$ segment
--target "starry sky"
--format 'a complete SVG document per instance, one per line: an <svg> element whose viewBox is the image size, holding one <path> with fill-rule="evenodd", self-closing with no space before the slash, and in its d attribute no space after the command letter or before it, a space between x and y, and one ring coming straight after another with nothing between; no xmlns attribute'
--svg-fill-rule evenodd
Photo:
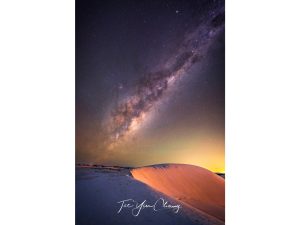
<svg viewBox="0 0 300 225"><path fill-rule="evenodd" d="M216 0L156 0L76 0L76 162L95 163L124 166L140 166L163 163L183 163L201 166L216 172L224 172L225 98L225 54L224 1Z"/></svg>

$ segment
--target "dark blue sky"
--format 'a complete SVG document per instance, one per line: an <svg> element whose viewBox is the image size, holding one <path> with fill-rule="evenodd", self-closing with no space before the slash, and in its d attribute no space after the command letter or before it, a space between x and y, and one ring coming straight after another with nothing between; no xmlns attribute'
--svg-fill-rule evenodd
<svg viewBox="0 0 300 225"><path fill-rule="evenodd" d="M224 35L224 1L115 1L90 1L76 0L76 153L77 161L94 162L127 165L162 162L168 159L167 155L173 152L180 156L185 154L184 148L196 143L192 151L196 158L206 157L212 153L208 158L212 158L217 152L220 157L224 151L224 72L225 63L224 54L225 50ZM199 158L199 162L186 160L185 163L198 164L204 164ZM174 145L179 146L184 149L177 149ZM178 162L179 158L169 160ZM173 78L177 81L170 85ZM138 159L132 160L134 154ZM180 143L175 144L180 138Z"/></svg>

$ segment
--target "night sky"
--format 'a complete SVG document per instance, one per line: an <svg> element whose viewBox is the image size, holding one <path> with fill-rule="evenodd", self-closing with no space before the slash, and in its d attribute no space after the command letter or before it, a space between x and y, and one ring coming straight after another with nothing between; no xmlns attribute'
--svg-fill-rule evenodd
<svg viewBox="0 0 300 225"><path fill-rule="evenodd" d="M162 163L182 163L198 165L217 172L224 172L224 167L225 75L225 56L224 1L188 0L175 1L135 0L76 0L76 162L97 163L108 165L139 166Z"/></svg>

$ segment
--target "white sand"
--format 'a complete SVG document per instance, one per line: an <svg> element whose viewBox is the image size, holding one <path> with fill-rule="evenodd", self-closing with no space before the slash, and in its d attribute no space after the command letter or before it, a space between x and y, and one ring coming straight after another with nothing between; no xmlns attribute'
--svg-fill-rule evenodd
<svg viewBox="0 0 300 225"><path fill-rule="evenodd" d="M145 184L131 177L128 169L121 169L117 171L100 168L96 169L88 168L81 168L76 170L76 225L154 225L194 225L198 224L207 225L221 225L225 223L206 214L196 210L157 191ZM152 203L161 197L173 204L181 204L183 208L176 214L170 210L165 210L156 212L150 209L143 209L138 217L133 217L130 210L122 210L118 215L117 212L121 206L117 202L125 199L132 198L139 202L145 200L149 203Z"/></svg>

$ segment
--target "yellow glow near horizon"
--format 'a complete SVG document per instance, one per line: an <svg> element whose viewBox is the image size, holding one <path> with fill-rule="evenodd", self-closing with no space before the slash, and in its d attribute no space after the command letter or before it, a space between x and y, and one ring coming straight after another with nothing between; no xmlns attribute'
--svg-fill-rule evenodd
<svg viewBox="0 0 300 225"><path fill-rule="evenodd" d="M220 136L209 134L202 135L200 134L191 134L193 135L182 136L179 138L174 138L174 136L164 137L157 136L150 139L140 139L119 147L116 151L110 153L109 157L111 160L105 163L107 164L123 166L131 166L136 167L156 164L169 163L178 163L196 165L207 169L213 172L225 173L225 162L224 139Z"/></svg>

